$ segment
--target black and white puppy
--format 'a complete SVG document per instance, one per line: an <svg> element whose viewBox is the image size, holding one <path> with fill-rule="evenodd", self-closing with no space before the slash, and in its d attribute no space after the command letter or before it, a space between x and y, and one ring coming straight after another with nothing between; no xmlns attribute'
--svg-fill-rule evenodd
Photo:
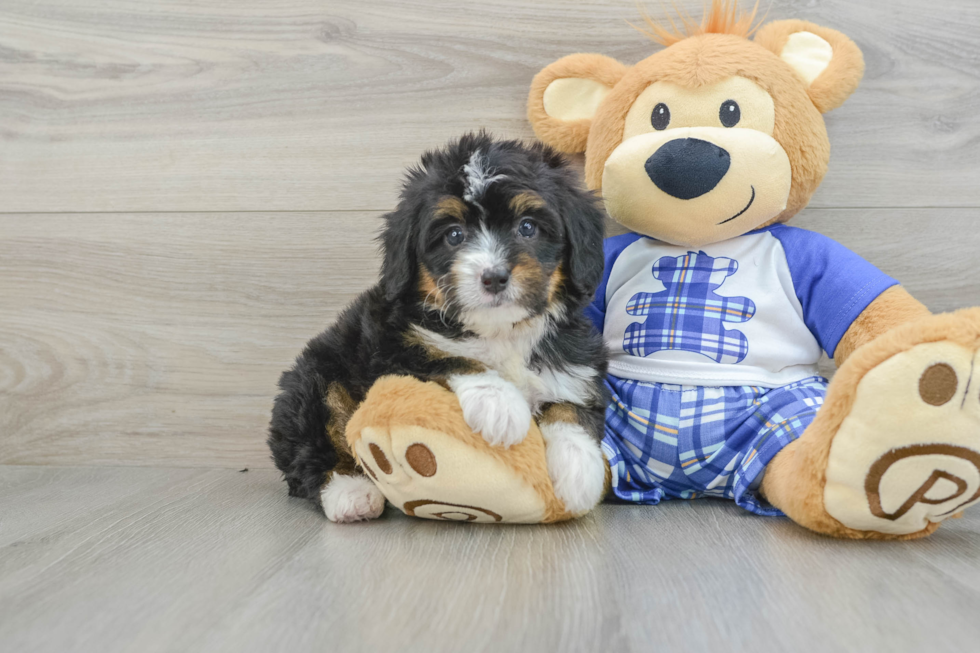
<svg viewBox="0 0 980 653"><path fill-rule="evenodd" d="M547 466L557 494L571 513L585 512L601 501L607 468L600 448L604 419L606 358L602 340L580 311L591 299L603 272L603 215L594 196L583 188L561 155L544 145L496 140L481 133L468 135L440 150L426 153L418 167L410 169L397 209L384 217L382 279L344 311L334 325L310 341L293 368L282 375L267 441L293 495L319 502L329 520L344 522L379 517L385 498L356 464L343 436L347 421L378 377L397 373L438 382L456 392L467 424L493 445L508 447L523 440L536 416L546 443Z"/></svg>

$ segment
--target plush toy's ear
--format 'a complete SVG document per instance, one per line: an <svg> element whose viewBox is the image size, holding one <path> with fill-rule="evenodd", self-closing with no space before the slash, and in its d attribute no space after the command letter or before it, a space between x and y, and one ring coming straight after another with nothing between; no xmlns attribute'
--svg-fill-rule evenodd
<svg viewBox="0 0 980 653"><path fill-rule="evenodd" d="M528 117L538 138L543 142L563 152L578 153L585 150L592 119L600 103L627 71L627 67L614 59L599 54L572 54L551 64L537 74L532 83L528 101Z"/></svg>
<svg viewBox="0 0 980 653"><path fill-rule="evenodd" d="M856 89L863 75L864 63L861 51L853 41L840 32L800 20L785 20L770 23L759 29L754 41L773 52L793 68L806 85L811 100L821 113L825 113L841 105Z"/></svg>

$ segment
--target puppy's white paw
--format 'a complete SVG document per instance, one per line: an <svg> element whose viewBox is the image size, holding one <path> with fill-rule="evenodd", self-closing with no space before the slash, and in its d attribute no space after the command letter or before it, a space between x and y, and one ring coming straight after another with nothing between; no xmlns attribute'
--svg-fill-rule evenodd
<svg viewBox="0 0 980 653"><path fill-rule="evenodd" d="M321 503L327 518L334 522L343 523L373 519L379 517L383 511L385 503L384 494L364 475L350 476L334 474L328 484L321 489Z"/></svg>
<svg viewBox="0 0 980 653"><path fill-rule="evenodd" d="M485 440L491 445L507 448L524 440L530 427L532 416L530 408L524 397L514 385L502 378L494 370L479 374L455 376L449 379L449 384L457 396L466 422L471 429L482 434Z"/></svg>
<svg viewBox="0 0 980 653"><path fill-rule="evenodd" d="M553 484L556 496L563 502L567 511L576 515L582 514L589 511L601 501L605 482L606 464L599 444L578 424L558 422L541 425L541 430L545 441L548 472Z"/></svg>

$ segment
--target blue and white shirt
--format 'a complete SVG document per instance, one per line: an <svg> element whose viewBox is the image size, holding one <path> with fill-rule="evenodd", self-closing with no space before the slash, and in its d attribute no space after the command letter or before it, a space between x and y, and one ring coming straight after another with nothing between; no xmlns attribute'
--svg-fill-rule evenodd
<svg viewBox="0 0 980 653"><path fill-rule="evenodd" d="M881 292L898 283L858 256L824 235L779 224L694 250L631 233L605 240L605 272L595 299L586 312L603 335L610 354L609 374L622 378L681 385L778 387L816 375L822 349L832 357L840 340L855 319Z"/></svg>

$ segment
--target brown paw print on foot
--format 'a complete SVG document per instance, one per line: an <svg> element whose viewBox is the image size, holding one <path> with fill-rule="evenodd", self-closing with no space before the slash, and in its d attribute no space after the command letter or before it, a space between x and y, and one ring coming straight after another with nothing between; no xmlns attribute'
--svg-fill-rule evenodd
<svg viewBox="0 0 980 653"><path fill-rule="evenodd" d="M881 496L882 485L885 478L895 465L912 458L920 458L926 468L938 463L945 457L966 461L980 476L980 452L961 446L943 443L939 444L918 444L894 449L885 454L872 465L866 478L865 487L871 512L877 517L894 521L900 519L919 503L934 506L944 506L945 511L935 516L941 518L952 516L964 507L980 498L980 487L976 487L974 493L969 493L971 481L943 468L934 468L928 477L898 508L891 512L886 511L882 505ZM941 407L953 401L959 394L960 381L953 367L946 363L935 363L925 370L919 380L919 395L925 404L935 407ZM968 378L962 399L963 407L971 398ZM946 511L945 505L960 500ZM975 399L980 403L980 389Z"/></svg>
<svg viewBox="0 0 980 653"><path fill-rule="evenodd" d="M534 488L516 471L499 458L472 447L452 435L416 426L406 426L387 429L366 427L354 447L361 465L389 501L410 516L439 520L483 523L514 522L532 523L541 521L545 515L545 502Z"/></svg>
<svg viewBox="0 0 980 653"><path fill-rule="evenodd" d="M824 497L828 514L852 529L898 534L916 533L980 501L980 353L949 342L924 343L895 356L868 372L858 385L851 413L845 418L831 446Z"/></svg>
<svg viewBox="0 0 980 653"><path fill-rule="evenodd" d="M404 457L409 467L421 476L427 478L434 476L438 468L435 456L427 446L421 443L413 443L405 450ZM376 443L369 443L369 450L374 461L380 471L386 475L392 475L393 467L382 449ZM378 476L369 465L365 465L366 470L373 479L377 480Z"/></svg>

